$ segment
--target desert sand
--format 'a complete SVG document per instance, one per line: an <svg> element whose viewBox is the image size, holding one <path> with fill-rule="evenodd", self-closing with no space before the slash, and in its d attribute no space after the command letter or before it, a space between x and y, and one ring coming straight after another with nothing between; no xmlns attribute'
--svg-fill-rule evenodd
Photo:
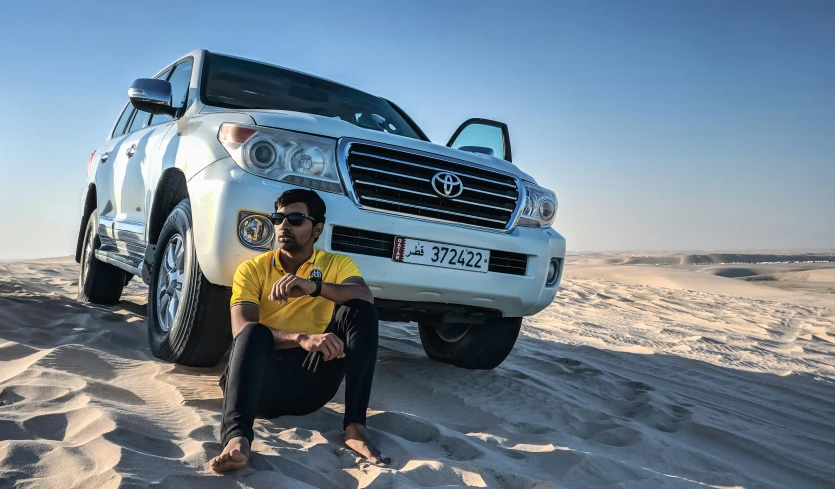
<svg viewBox="0 0 835 489"><path fill-rule="evenodd" d="M149 353L144 322L146 286L135 280L127 287L122 304L109 308L74 302L77 265L69 258L0 264L0 487L49 488L171 487L208 489L225 487L364 488L490 487L520 489L620 487L809 488L835 487L835 255L599 254L570 256L559 295L550 307L525 321L517 346L506 362L495 371L468 371L429 361L421 349L415 324L383 323L369 422L371 436L394 462L389 470L365 464L341 444L342 391L327 407L311 416L258 420L251 466L232 475L218 475L206 470L206 461L221 451L217 439L222 396L216 382L222 367L195 369L159 362Z"/></svg>

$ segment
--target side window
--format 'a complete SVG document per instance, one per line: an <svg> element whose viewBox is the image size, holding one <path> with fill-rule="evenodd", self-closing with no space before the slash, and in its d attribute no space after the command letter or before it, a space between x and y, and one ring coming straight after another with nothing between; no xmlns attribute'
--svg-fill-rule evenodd
<svg viewBox="0 0 835 489"><path fill-rule="evenodd" d="M124 134L127 123L129 119L132 114L132 106L129 102L124 109L119 119L116 124L111 137L118 137Z"/></svg>
<svg viewBox="0 0 835 489"><path fill-rule="evenodd" d="M126 132L133 132L139 130L148 126L150 120L151 114L148 112L134 110L135 114L130 124L130 129Z"/></svg>
<svg viewBox="0 0 835 489"><path fill-rule="evenodd" d="M193 64L191 60L187 60L175 66L173 72L168 80L172 86L172 103L175 108L181 108L186 106ZM158 114L153 116L152 124L159 124L173 120L172 116L165 114Z"/></svg>

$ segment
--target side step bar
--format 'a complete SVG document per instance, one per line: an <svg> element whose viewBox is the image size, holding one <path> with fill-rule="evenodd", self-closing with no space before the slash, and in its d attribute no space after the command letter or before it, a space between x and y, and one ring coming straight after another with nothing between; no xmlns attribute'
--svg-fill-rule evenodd
<svg viewBox="0 0 835 489"><path fill-rule="evenodd" d="M108 263L135 275L141 277L143 276L142 271L141 263L134 263L132 260L114 252L109 251L95 250L95 258L103 262Z"/></svg>

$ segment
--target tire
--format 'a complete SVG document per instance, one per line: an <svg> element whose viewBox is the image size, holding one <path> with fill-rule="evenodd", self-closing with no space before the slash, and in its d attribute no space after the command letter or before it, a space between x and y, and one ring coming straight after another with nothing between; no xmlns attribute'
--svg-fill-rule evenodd
<svg viewBox="0 0 835 489"><path fill-rule="evenodd" d="M437 322L423 321L419 323L420 338L424 349L430 359L469 369L493 369L500 365L510 353L516 342L521 326L522 318L490 318L483 324L445 325Z"/></svg>
<svg viewBox="0 0 835 489"><path fill-rule="evenodd" d="M188 366L203 367L214 366L222 358L231 342L231 325L229 309L230 289L208 283L201 270L194 247L190 201L186 199L180 202L171 212L163 225L156 247L149 285L147 321L150 349L155 356L163 360ZM168 271L176 269L178 273L173 274ZM177 298L176 304L170 304Z"/></svg>
<svg viewBox="0 0 835 489"><path fill-rule="evenodd" d="M87 221L79 266L78 288L77 301L106 305L117 304L120 299L126 279L126 272L110 264L97 260L94 253L100 246L100 239L97 232L98 223L97 212L93 211Z"/></svg>

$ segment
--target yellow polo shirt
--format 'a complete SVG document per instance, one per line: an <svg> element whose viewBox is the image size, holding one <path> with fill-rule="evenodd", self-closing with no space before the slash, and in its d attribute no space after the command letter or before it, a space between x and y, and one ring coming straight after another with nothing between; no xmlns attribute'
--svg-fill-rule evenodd
<svg viewBox="0 0 835 489"><path fill-rule="evenodd" d="M335 304L324 297L314 297L304 296L290 299L286 304L268 300L273 284L286 274L282 267L278 258L279 251L270 251L244 262L238 267L233 281L231 302L231 306L243 303L258 305L260 322L271 328L287 331L311 334L322 334L332 319ZM353 260L345 255L315 250L310 258L300 266L296 273L298 277L308 279L314 270L321 272L322 282L340 284L351 278L361 278L360 271Z"/></svg>

